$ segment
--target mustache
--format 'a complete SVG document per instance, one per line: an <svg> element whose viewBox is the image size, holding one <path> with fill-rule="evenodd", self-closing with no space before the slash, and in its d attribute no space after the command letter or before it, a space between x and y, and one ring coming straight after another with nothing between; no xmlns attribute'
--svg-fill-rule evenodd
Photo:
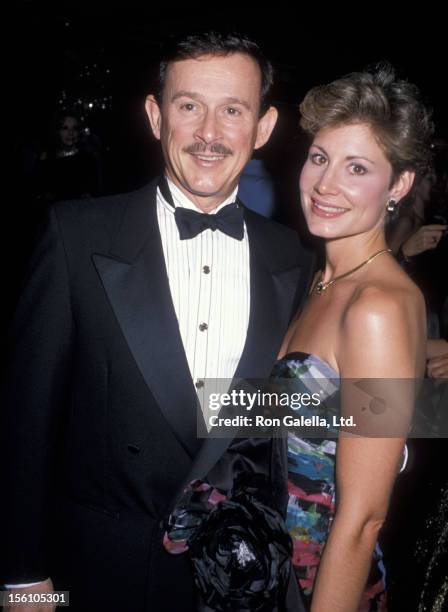
<svg viewBox="0 0 448 612"><path fill-rule="evenodd" d="M209 146L200 142L189 145L183 149L184 152L192 154L196 154L208 152L216 154L227 155L233 155L233 151L221 143L215 143Z"/></svg>

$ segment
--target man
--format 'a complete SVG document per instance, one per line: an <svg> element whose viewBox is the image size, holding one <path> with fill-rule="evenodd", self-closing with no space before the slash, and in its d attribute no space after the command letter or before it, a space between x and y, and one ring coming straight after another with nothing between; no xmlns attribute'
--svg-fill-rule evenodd
<svg viewBox="0 0 448 612"><path fill-rule="evenodd" d="M169 555L162 546L163 524L183 484L193 477L204 477L219 464L222 473L229 441L208 440L202 444L196 430L197 395L206 378L268 377L284 334L309 280L309 259L293 232L235 204L238 179L253 150L266 143L274 127L278 112L266 102L273 72L255 43L239 37L205 34L180 41L160 66L160 92L147 98L146 109L154 135L160 140L166 165L165 177L134 193L89 201L56 204L33 258L28 285L21 300L13 332L14 351L8 382L8 405L3 422L8 469L4 481L11 513L5 527L7 548L5 582L10 585L40 582L27 591L50 590L52 577L57 588L70 590L72 608L103 610L139 610L188 612L195 609L196 595L188 557Z"/></svg>

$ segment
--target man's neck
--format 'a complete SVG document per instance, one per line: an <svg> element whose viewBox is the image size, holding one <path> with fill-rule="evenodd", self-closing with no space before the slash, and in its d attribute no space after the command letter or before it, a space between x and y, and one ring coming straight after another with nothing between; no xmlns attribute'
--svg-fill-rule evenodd
<svg viewBox="0 0 448 612"><path fill-rule="evenodd" d="M187 195L167 176L167 182L176 207L182 207L208 214L212 214L216 213L226 205L235 201L238 189L237 186L227 198L216 198L213 200L206 198L202 198L190 193Z"/></svg>

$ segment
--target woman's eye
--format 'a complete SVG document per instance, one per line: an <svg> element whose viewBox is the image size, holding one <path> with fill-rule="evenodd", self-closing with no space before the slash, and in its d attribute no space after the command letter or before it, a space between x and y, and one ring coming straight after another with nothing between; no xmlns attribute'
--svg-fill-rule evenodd
<svg viewBox="0 0 448 612"><path fill-rule="evenodd" d="M353 174L358 175L362 175L366 173L367 171L365 167L361 165L357 164L353 164L351 167L351 170Z"/></svg>
<svg viewBox="0 0 448 612"><path fill-rule="evenodd" d="M326 161L326 160L325 156L320 153L312 153L310 156L311 161L315 164L318 165L323 165Z"/></svg>

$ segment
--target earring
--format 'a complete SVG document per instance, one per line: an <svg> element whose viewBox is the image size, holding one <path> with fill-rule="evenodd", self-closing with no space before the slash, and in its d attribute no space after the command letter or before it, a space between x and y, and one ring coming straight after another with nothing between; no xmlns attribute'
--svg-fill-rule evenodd
<svg viewBox="0 0 448 612"><path fill-rule="evenodd" d="M391 214L395 213L397 209L398 203L396 200L392 199L390 199L388 203L386 208L387 212Z"/></svg>

